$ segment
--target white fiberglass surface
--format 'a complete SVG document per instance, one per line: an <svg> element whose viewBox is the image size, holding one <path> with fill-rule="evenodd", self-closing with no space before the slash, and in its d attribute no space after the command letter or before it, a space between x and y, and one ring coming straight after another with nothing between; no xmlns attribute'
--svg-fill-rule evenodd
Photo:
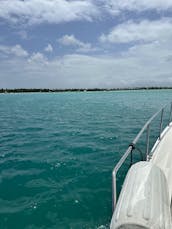
<svg viewBox="0 0 172 229"><path fill-rule="evenodd" d="M162 138L156 148L153 155L151 162L160 168L164 174L167 180L167 182L169 190L170 200L172 196L172 125L170 125L166 130L162 136Z"/></svg>
<svg viewBox="0 0 172 229"><path fill-rule="evenodd" d="M171 229L172 227L170 207L170 202L166 177L160 168L151 162L140 162L133 165L128 172L114 213L112 218L111 225L111 229L133 228L166 229Z"/></svg>

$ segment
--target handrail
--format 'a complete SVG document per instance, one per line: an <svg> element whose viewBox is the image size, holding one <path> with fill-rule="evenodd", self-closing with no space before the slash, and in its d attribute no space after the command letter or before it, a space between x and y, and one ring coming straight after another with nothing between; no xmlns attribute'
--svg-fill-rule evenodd
<svg viewBox="0 0 172 229"><path fill-rule="evenodd" d="M150 130L150 126L152 122L159 114L161 114L159 134L159 140L161 139L161 135L163 127L163 119L164 111L168 104L167 104L158 111L146 122L132 142L119 161L114 168L112 174L112 206L113 212L116 205L117 199L117 193L116 188L117 190L117 183L116 185L117 180L116 177L119 170L130 154L131 156L131 166L132 164L132 153L135 148L138 141L144 132L147 131L146 140L146 160L149 160L150 153L149 148ZM170 111L170 115L168 123L168 125L170 124L172 117L172 103L171 101Z"/></svg>

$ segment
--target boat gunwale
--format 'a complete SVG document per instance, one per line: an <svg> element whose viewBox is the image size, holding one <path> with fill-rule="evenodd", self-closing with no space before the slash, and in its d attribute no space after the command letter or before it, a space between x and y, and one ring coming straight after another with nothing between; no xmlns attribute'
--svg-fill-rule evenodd
<svg viewBox="0 0 172 229"><path fill-rule="evenodd" d="M161 141L161 140L165 135L169 128L172 124L171 120L172 118L172 102L170 103L170 113L168 122L167 126L163 129L162 130L163 124L163 117L165 108L169 105L168 103L150 117L146 123L143 126L132 142L132 143L129 144L129 146L123 155L114 168L112 174L112 212L115 209L117 201L117 181L116 177L119 170L130 154L131 156L131 165L133 164L132 161L132 153L135 148L138 141L144 132L147 130L147 134L146 151L146 161L149 161L153 154L155 150ZM154 144L151 150L149 152L149 131L150 125L159 114L161 114L161 117L159 125L160 129L159 131L159 135Z"/></svg>

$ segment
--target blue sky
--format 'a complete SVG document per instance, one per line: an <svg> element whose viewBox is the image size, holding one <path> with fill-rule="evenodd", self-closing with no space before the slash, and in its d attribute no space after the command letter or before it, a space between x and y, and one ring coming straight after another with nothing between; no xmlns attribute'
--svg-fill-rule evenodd
<svg viewBox="0 0 172 229"><path fill-rule="evenodd" d="M132 87L139 86L172 86L172 0L53 0L0 0L0 88L96 88Z"/></svg>

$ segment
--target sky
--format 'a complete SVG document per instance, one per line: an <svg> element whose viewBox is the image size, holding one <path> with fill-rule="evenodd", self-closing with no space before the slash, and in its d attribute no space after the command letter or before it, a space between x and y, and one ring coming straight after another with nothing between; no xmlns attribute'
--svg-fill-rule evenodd
<svg viewBox="0 0 172 229"><path fill-rule="evenodd" d="M172 86L172 0L0 0L0 88L56 88L60 89L71 88L115 88L161 86Z"/></svg>

